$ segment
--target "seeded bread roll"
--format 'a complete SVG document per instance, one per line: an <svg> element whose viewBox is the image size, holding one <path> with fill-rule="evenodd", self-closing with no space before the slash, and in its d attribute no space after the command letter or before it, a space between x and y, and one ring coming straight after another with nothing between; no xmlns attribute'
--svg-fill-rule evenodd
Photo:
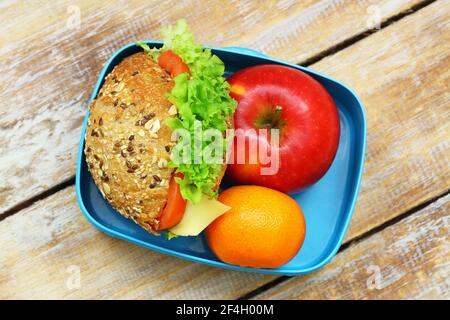
<svg viewBox="0 0 450 320"><path fill-rule="evenodd" d="M157 229L160 210L165 206L168 192L168 185L173 169L167 169L171 148L174 144L171 140L171 130L162 124L165 119L176 116L176 108L164 97L165 93L170 92L174 84L171 78L148 56L142 52L128 57L118 64L106 78L97 98L90 106L90 115L85 140L85 153L88 166L94 180L103 195L118 212L134 221L150 232Z"/></svg>
<svg viewBox="0 0 450 320"><path fill-rule="evenodd" d="M167 168L171 150L175 143L171 138L172 130L162 124L168 117L177 117L177 109L166 99L165 94L172 90L174 83L168 74L163 70L146 53L142 52L126 58L108 74L96 100L90 105L90 114L85 139L85 150L86 160L94 181L105 199L122 215L133 220L146 230L152 233L158 230L159 216L167 201L168 184L174 169ZM226 169L226 162L214 188L218 189ZM232 128L232 117L228 127Z"/></svg>

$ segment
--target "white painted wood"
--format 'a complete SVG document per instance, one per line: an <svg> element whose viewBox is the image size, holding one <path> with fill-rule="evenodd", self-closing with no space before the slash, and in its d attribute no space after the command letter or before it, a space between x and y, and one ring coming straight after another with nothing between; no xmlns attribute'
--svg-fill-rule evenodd
<svg viewBox="0 0 450 320"><path fill-rule="evenodd" d="M183 17L187 19L199 41L217 46L236 45L246 46L263 51L272 56L295 62L306 59L333 45L367 29L366 22L366 13L372 1L315 1L225 1L209 1L207 7L202 0L171 3L166 1L115 1L110 3L86 1L61 1L56 4L44 1L22 2L1 2L2 21L0 37L0 177L0 213L74 175L79 132L91 92L100 70L111 55L122 46L138 39L158 39L160 25L172 22ZM418 0L389 1L379 1L382 20L414 5ZM80 28L76 28L77 9L79 13Z"/></svg>
<svg viewBox="0 0 450 320"><path fill-rule="evenodd" d="M450 194L424 209L357 244L353 245L337 256L329 266L322 270L305 277L296 277L258 295L255 299L450 299L450 241L448 236L450 231L450 222L448 213L450 209Z"/></svg>

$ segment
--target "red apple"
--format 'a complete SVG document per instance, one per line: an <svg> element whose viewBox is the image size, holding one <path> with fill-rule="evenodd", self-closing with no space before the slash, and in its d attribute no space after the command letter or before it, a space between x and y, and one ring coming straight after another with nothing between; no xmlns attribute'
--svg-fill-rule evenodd
<svg viewBox="0 0 450 320"><path fill-rule="evenodd" d="M231 84L230 92L232 97L237 100L238 106L234 116L235 129L244 129L246 144L234 143L234 162L228 166L227 174L231 179L240 184L251 184L264 186L286 192L298 191L312 184L321 178L328 170L335 156L338 147L340 131L340 123L336 106L330 95L320 83L302 71L279 65L259 65L238 71L227 80ZM279 162L278 171L272 175L261 174L261 168L270 167L258 158L257 163L250 163L248 153L249 141L256 141L262 146L267 146L269 154L279 154ZM271 136L259 134L261 128L274 129L279 129L279 145L270 145ZM244 152L246 156L244 163L237 163L237 157Z"/></svg>

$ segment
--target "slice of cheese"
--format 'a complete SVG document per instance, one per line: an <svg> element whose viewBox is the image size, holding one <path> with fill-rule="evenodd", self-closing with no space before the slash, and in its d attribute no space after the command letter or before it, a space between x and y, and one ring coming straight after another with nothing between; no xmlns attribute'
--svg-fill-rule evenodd
<svg viewBox="0 0 450 320"><path fill-rule="evenodd" d="M170 229L170 232L180 236L196 236L202 232L206 227L218 217L223 214L231 208L215 199L210 199L203 194L201 199L198 203L194 204L192 202L188 201L184 215L180 223Z"/></svg>

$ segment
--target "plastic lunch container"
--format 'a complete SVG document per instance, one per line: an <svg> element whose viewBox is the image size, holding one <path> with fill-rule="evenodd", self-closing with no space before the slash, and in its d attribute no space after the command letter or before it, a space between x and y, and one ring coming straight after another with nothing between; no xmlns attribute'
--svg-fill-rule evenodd
<svg viewBox="0 0 450 320"><path fill-rule="evenodd" d="M309 273L320 268L329 262L339 249L349 225L355 205L362 175L366 140L366 123L364 109L356 94L350 88L336 80L304 67L270 58L260 52L240 47L228 47L211 49L225 64L227 77L240 69L260 64L280 64L304 71L320 82L326 88L333 98L339 111L341 130L340 141L337 154L331 167L323 178L302 192L290 195L301 205L304 212L307 227L305 240L301 249L293 259L283 266L273 269L263 269L245 268L220 262L209 249L203 234L196 237L180 237L168 240L163 236L155 236L147 232L130 220L123 217L112 208L102 196L93 181L87 167L84 154L84 137L89 115L88 111L82 128L78 154L76 177L76 187L77 199L82 212L93 225L110 236L116 237L158 252L205 264L234 270L283 275L297 275ZM134 44L129 44L116 52L107 63L101 72L91 97L90 102L97 96L106 75L124 58L142 50ZM162 41L144 41L151 47L161 47Z"/></svg>

